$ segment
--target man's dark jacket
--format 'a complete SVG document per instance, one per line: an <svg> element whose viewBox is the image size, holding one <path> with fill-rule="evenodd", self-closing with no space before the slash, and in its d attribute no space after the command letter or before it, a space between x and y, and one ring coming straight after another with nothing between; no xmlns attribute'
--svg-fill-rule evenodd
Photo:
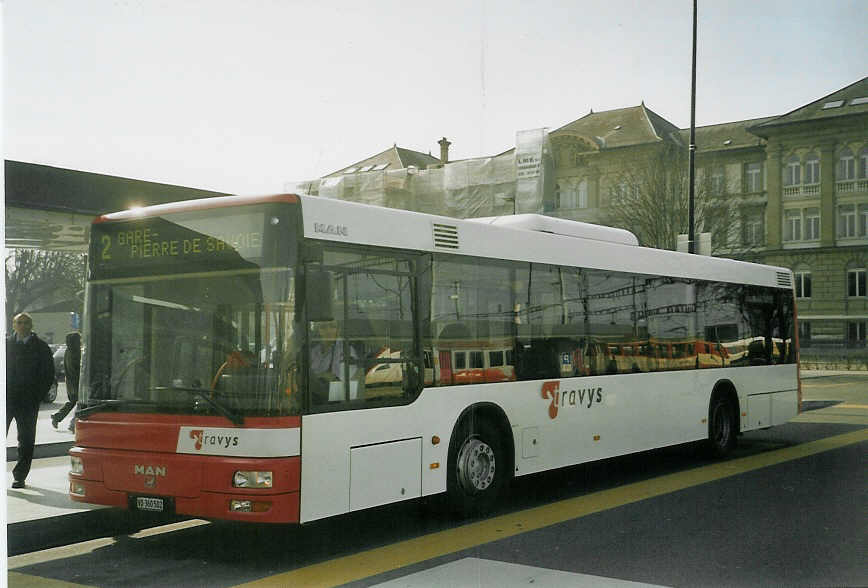
<svg viewBox="0 0 868 588"><path fill-rule="evenodd" d="M54 367L51 351L47 344L34 333L25 343L18 343L15 337L10 335L6 339L6 366L7 374L6 391L7 409L13 405L23 408L28 407L38 407L44 397L54 381Z"/></svg>

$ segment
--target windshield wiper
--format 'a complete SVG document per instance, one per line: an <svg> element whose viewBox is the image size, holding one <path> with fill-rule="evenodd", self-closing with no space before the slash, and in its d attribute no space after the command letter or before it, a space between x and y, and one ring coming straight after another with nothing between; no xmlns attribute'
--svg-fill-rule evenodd
<svg viewBox="0 0 868 588"><path fill-rule="evenodd" d="M110 399L108 400L103 400L95 404L84 407L76 410L75 414L75 418L81 418L86 419L91 413L98 412L107 408L118 408L123 406L136 405L149 405L154 403L148 401L137 399Z"/></svg>
<svg viewBox="0 0 868 588"><path fill-rule="evenodd" d="M159 391L174 390L183 391L203 400L234 424L240 426L244 424L243 416L217 400L211 397L213 391L209 389L177 386L168 386L164 387L155 387L154 390Z"/></svg>

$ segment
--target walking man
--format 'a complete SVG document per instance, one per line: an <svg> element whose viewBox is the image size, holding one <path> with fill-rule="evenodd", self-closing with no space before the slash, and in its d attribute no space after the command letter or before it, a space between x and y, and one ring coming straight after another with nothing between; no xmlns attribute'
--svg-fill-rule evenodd
<svg viewBox="0 0 868 588"><path fill-rule="evenodd" d="M57 430L58 425L76 405L78 397L81 355L81 337L79 332L71 332L66 335L66 350L64 356L64 367L68 401L63 405L59 411L51 416L51 422L53 427ZM69 430L74 433L75 423L75 418L70 419Z"/></svg>
<svg viewBox="0 0 868 588"><path fill-rule="evenodd" d="M40 404L54 380L54 366L49 346L33 332L33 321L28 313L20 313L13 318L13 332L6 340L6 368L7 372L6 395L6 429L7 435L12 419L16 420L18 435L18 461L13 470L14 481L11 488L24 488L26 478L30 470L34 451L37 419Z"/></svg>

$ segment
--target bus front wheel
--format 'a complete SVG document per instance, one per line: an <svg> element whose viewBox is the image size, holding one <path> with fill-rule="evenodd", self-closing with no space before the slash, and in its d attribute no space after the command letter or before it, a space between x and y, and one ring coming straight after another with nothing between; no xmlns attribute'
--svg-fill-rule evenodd
<svg viewBox="0 0 868 588"><path fill-rule="evenodd" d="M463 516L476 516L490 511L496 503L508 474L508 465L504 450L504 445L496 428L487 421L468 418L463 421L453 437L450 447L447 486L448 497L454 509Z"/></svg>
<svg viewBox="0 0 868 588"><path fill-rule="evenodd" d="M738 428L737 411L726 395L718 395L712 401L709 412L709 435L707 444L708 450L712 457L722 458L728 455L736 447Z"/></svg>

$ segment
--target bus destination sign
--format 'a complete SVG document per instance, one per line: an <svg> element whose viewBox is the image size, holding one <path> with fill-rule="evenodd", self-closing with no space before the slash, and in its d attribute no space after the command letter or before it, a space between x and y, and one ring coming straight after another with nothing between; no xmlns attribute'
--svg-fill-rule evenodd
<svg viewBox="0 0 868 588"><path fill-rule="evenodd" d="M169 262L176 261L203 262L220 260L227 261L242 259L250 260L262 258L265 216L260 213L190 219L181 219L172 217L149 218L129 223L105 223L95 225L94 253L98 265L104 268L117 267L160 261Z"/></svg>

